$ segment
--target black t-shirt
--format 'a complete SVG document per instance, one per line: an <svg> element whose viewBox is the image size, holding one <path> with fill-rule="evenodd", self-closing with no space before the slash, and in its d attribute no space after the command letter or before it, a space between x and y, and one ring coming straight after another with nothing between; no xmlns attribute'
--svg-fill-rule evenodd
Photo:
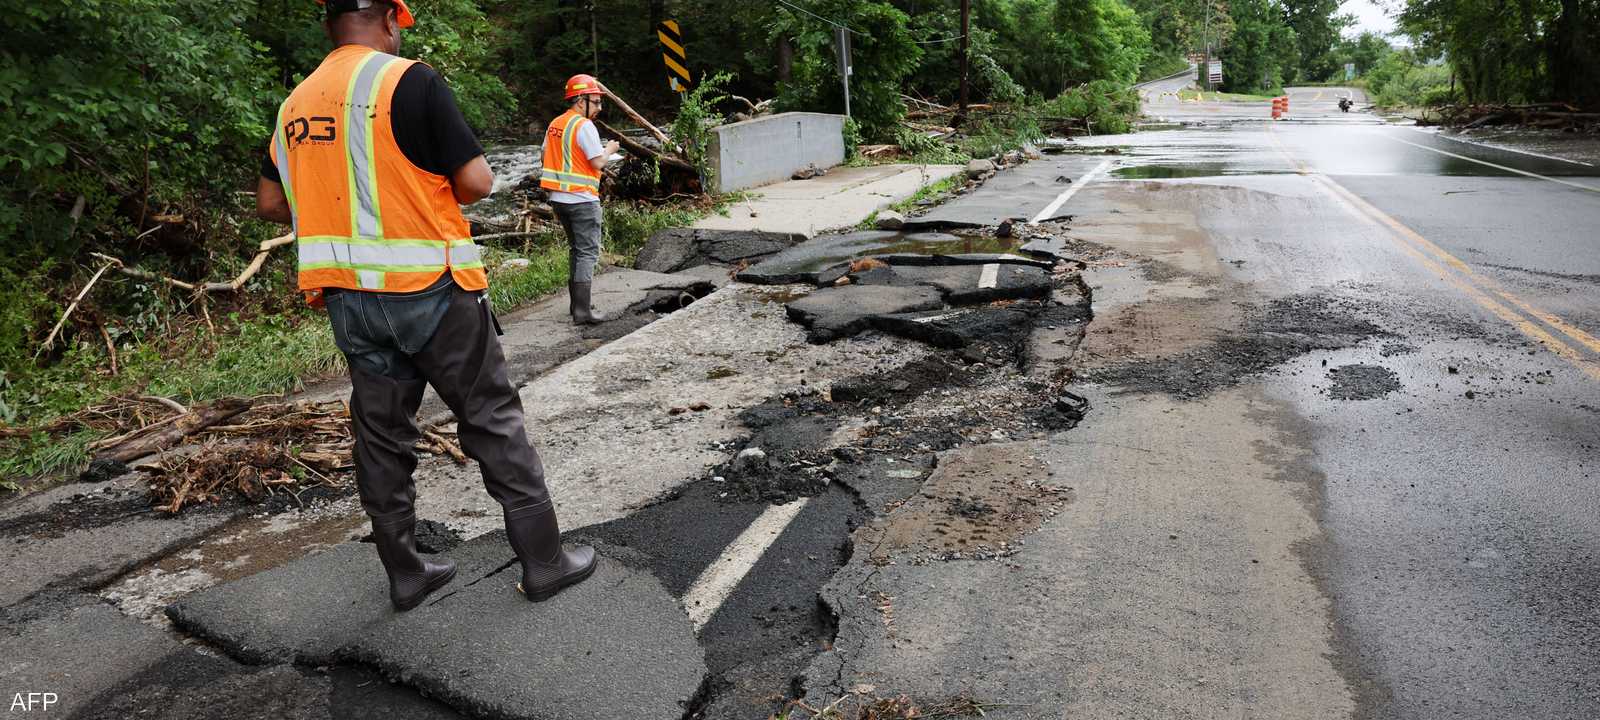
<svg viewBox="0 0 1600 720"><path fill-rule="evenodd" d="M401 78L396 87L392 102L391 127L401 151L414 165L425 171L448 177L473 158L483 154L483 150L461 113L447 84L431 67L419 62L412 65ZM261 168L261 176L276 183L282 180L269 151L264 157Z"/></svg>

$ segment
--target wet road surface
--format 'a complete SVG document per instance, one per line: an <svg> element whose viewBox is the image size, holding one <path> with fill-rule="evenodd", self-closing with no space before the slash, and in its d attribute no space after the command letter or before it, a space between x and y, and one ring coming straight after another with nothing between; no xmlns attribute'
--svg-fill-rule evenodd
<svg viewBox="0 0 1600 720"><path fill-rule="evenodd" d="M1271 407L1279 441L1302 457L1281 467L1285 478L1301 482L1322 534L1296 548L1300 565L1328 597L1329 664L1343 676L1357 718L1571 718L1600 716L1600 565L1600 494L1594 487L1600 472L1600 291L1600 176L1588 165L1476 146L1320 106L1309 89L1291 89L1291 119L1270 123L1264 105L1152 102L1149 112L1188 123L1180 128L1079 142L1121 148L1116 168L1072 202L1080 239L1159 264L1089 275L1098 315L1080 358L1109 393L1127 399L1164 395L1215 408L1210 422L1258 424L1219 401L1230 386L1254 390ZM1292 297L1339 303L1337 313L1262 324L1259 309ZM1330 321L1340 318L1364 324L1359 334ZM1306 336L1287 345L1280 341L1298 325Z"/></svg>

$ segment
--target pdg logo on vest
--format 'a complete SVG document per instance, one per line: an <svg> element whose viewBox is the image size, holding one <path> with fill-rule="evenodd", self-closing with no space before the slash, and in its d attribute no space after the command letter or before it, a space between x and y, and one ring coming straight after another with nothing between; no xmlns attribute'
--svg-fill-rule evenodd
<svg viewBox="0 0 1600 720"><path fill-rule="evenodd" d="M286 123L284 127L284 136L291 147L307 142L316 143L331 143L337 139L336 118L325 117L296 118ZM313 123L317 130L317 134L312 134Z"/></svg>

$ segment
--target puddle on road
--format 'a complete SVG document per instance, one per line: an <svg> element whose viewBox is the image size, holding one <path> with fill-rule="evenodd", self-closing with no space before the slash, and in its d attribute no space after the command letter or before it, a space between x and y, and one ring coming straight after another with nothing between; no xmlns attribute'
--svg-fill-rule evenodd
<svg viewBox="0 0 1600 720"><path fill-rule="evenodd" d="M123 613L157 626L165 626L164 609L168 604L189 593L235 580L294 561L316 550L360 538L367 522L351 499L295 512L247 517L231 523L210 537L186 549L167 556L122 578L101 591L102 596L116 603Z"/></svg>
<svg viewBox="0 0 1600 720"><path fill-rule="evenodd" d="M1230 163L1214 162L1164 165L1144 165L1121 167L1111 171L1110 176L1125 179L1161 179L1207 177L1238 175L1293 174L1288 169L1268 169L1257 167L1242 167Z"/></svg>
<svg viewBox="0 0 1600 720"><path fill-rule="evenodd" d="M1020 244L1016 238L998 238L972 234L932 232L901 232L877 231L842 235L839 242L816 255L796 261L790 266L796 272L818 272L851 260L867 256L900 253L932 255L951 255L973 253L1005 253L1015 250Z"/></svg>

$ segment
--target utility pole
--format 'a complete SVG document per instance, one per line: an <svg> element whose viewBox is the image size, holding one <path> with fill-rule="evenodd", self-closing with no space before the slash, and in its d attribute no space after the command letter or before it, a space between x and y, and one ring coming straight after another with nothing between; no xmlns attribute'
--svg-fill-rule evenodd
<svg viewBox="0 0 1600 720"><path fill-rule="evenodd" d="M1209 68L1211 57L1211 47L1209 33L1209 23L1211 15L1213 0L1206 0L1206 16L1203 26L1203 39L1205 46L1205 56L1197 73L1201 76L1204 90L1211 91Z"/></svg>
<svg viewBox="0 0 1600 720"><path fill-rule="evenodd" d="M598 42L597 25L594 2L589 2L588 7L591 23L591 36L593 75L599 76L598 55Z"/></svg>
<svg viewBox="0 0 1600 720"><path fill-rule="evenodd" d="M962 126L966 117L969 95L969 46L970 12L970 0L961 0L960 74L958 108L953 123L956 127Z"/></svg>

